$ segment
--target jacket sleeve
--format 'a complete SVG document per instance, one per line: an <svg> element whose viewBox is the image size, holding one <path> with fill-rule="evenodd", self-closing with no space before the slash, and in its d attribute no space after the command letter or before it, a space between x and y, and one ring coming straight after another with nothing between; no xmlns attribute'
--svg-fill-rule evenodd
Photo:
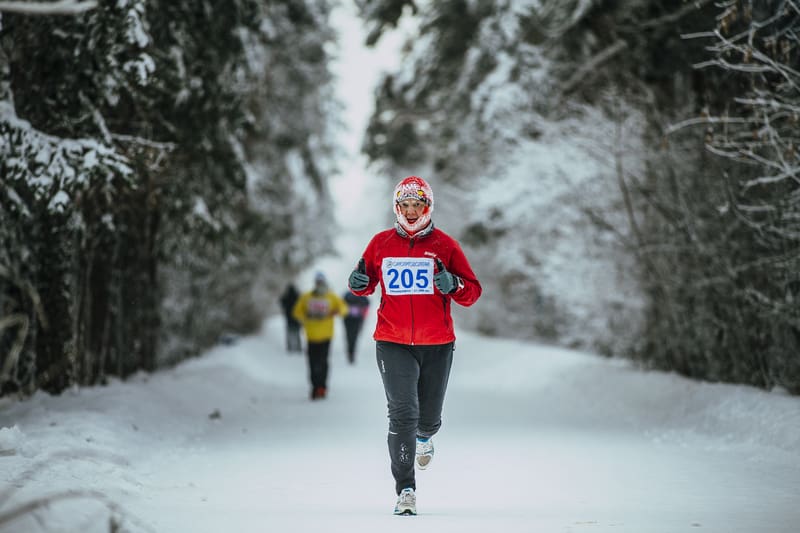
<svg viewBox="0 0 800 533"><path fill-rule="evenodd" d="M295 304L292 310L292 315L298 322L304 323L306 316L305 317L306 311L305 307L307 299L305 295L301 296Z"/></svg>
<svg viewBox="0 0 800 533"><path fill-rule="evenodd" d="M365 260L365 266L366 274L370 279L369 283L365 289L361 291L349 290L354 294L360 296L366 296L373 293L379 281L380 275L380 259L377 252L378 248L376 241L377 234L369 243L362 255Z"/></svg>
<svg viewBox="0 0 800 533"><path fill-rule="evenodd" d="M448 262L445 266L449 271L459 277L463 282L464 286L449 294L456 303L465 307L469 307L476 302L482 293L482 288L466 257L457 241L453 240L453 247Z"/></svg>

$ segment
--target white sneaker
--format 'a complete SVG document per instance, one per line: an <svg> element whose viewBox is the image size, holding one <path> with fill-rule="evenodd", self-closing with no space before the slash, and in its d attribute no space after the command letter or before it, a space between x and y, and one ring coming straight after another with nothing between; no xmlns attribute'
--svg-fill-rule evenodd
<svg viewBox="0 0 800 533"><path fill-rule="evenodd" d="M414 488L404 488L398 496L397 502L394 511L394 515L417 515L416 506L416 500Z"/></svg>
<svg viewBox="0 0 800 533"><path fill-rule="evenodd" d="M433 443L431 438L421 439L418 437L416 441L416 463L418 468L422 470L427 469L433 459L434 451Z"/></svg>

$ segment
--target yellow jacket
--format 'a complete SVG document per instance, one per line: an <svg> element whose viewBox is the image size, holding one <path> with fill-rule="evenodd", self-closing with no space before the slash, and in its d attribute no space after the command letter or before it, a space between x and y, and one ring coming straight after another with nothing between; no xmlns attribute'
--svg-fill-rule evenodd
<svg viewBox="0 0 800 533"><path fill-rule="evenodd" d="M294 307L292 314L304 327L308 342L321 342L331 340L334 332L334 315L346 315L348 308L343 299L331 291L319 295L312 290L301 295Z"/></svg>

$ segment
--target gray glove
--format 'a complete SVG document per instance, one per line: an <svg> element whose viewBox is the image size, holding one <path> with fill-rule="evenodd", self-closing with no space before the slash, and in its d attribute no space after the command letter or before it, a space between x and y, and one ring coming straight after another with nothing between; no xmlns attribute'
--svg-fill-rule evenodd
<svg viewBox="0 0 800 533"><path fill-rule="evenodd" d="M366 273L364 257L362 257L359 261L357 269L353 270L349 278L349 287L354 291L362 291L368 286L370 279Z"/></svg>
<svg viewBox="0 0 800 533"><path fill-rule="evenodd" d="M446 270L440 259L436 259L437 267L439 271L433 276L434 283L441 293L445 294L449 294L457 290L460 281L458 277Z"/></svg>

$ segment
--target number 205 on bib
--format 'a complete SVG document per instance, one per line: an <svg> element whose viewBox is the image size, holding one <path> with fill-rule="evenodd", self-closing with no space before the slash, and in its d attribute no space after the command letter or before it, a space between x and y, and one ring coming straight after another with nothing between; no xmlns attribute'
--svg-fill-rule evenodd
<svg viewBox="0 0 800 533"><path fill-rule="evenodd" d="M432 258L406 258L388 257L383 259L381 268L384 288L387 295L433 294L433 273L434 267Z"/></svg>

